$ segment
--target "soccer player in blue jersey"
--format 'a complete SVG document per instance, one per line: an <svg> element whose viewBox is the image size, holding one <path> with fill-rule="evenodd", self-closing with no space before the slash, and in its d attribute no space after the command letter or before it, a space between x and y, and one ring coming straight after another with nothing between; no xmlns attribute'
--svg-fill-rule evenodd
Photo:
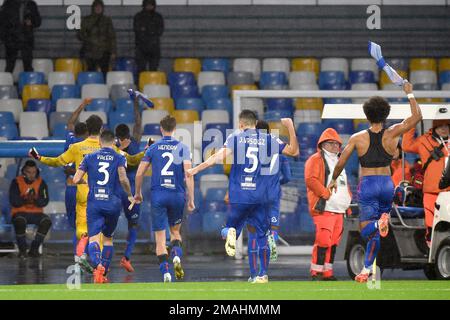
<svg viewBox="0 0 450 320"><path fill-rule="evenodd" d="M286 118L281 119L281 123L289 130L289 144L284 143L273 135L268 134L256 129L257 118L255 112L248 110L243 110L239 116L239 130L229 136L221 149L198 166L188 171L189 177L217 163L223 163L229 154L233 154L233 161L229 181L229 201L231 205L231 213L227 220L226 227L222 231L222 237L226 237L225 250L229 256L235 256L237 231L242 230L242 226L246 223L251 226L256 234L260 264L260 269L253 283L268 283L267 272L270 254L267 237L270 228L269 211L272 195L276 182L273 178L274 166L279 164L277 159L281 153L290 156L298 156L299 148L292 119Z"/></svg>
<svg viewBox="0 0 450 320"><path fill-rule="evenodd" d="M147 150L138 168L135 181L135 197L136 203L141 203L143 199L142 190L143 177L148 168L152 164L151 191L151 206L152 228L155 233L156 245L156 253L164 282L171 282L172 278L169 270L168 253L166 246L166 222L168 222L170 231L170 244L169 249L176 279L180 280L185 276L181 265L182 251L182 240L180 231L186 199L186 192L185 183L187 188L187 208L189 212L195 210L194 199L194 182L193 177L185 178L185 172L192 168L191 155L188 147L172 137L176 127L176 119L171 116L166 116L160 122L161 131L163 138L150 146Z"/></svg>
<svg viewBox="0 0 450 320"><path fill-rule="evenodd" d="M94 283L103 283L108 282L106 275L109 269L113 254L113 244L112 237L117 225L121 210L121 193L122 187L127 194L130 203L134 201L131 191L130 184L126 174L126 158L122 155L117 153L113 148L115 140L113 132L106 130L100 134L100 143L101 149L85 156L76 173L73 180L75 184L84 183L83 176L87 173L89 190L87 204L87 218L89 242L88 249L91 260L94 267ZM101 238L103 242L103 250L100 249L100 242Z"/></svg>
<svg viewBox="0 0 450 320"><path fill-rule="evenodd" d="M137 154L140 152L141 128L142 125L141 116L139 109L139 97L134 96L134 109L135 121L133 129L133 134L131 137L129 127L125 124L119 124L115 129L115 134L117 141L116 146L121 150L126 152L131 155ZM122 191L122 203L124 212L128 222L128 228L127 245L123 256L119 264L128 272L135 272L130 260L137 238L139 218L140 218L140 204L135 204L130 211L129 208L129 203L126 192ZM127 166L127 174L132 190L135 188L135 178L137 167Z"/></svg>

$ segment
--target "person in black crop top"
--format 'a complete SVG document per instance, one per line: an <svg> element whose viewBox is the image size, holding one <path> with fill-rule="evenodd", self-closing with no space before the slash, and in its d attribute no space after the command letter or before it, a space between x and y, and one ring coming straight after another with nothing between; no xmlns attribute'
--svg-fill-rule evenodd
<svg viewBox="0 0 450 320"><path fill-rule="evenodd" d="M412 93L412 84L405 82L402 88L409 98L411 115L401 122L385 129L384 124L390 112L390 105L383 97L374 96L364 103L363 108L366 117L370 124L370 128L356 133L350 138L334 170L332 179L329 185L330 191L336 190L337 186L336 179L340 174L352 153L356 149L361 166L361 180L358 190L358 199L360 211L360 225L361 235L367 242L364 267L361 273L354 278L358 282L367 282L370 273L380 245L380 237L387 237L389 214L391 208L394 192L394 186L392 182L390 165L396 150L400 136L411 128L415 127L422 118L421 111Z"/></svg>

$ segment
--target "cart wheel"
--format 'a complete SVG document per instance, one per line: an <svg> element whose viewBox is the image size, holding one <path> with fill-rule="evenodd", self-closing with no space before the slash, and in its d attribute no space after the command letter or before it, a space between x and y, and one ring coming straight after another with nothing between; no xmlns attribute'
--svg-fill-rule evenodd
<svg viewBox="0 0 450 320"><path fill-rule="evenodd" d="M450 280L450 238L448 238L442 242L437 251L435 262L435 271L437 278L437 279L446 280Z"/></svg>
<svg viewBox="0 0 450 320"><path fill-rule="evenodd" d="M365 248L361 242L356 241L352 243L350 248L349 255L347 261L347 267L348 273L350 277L352 280L360 273L364 266Z"/></svg>
<svg viewBox="0 0 450 320"><path fill-rule="evenodd" d="M435 280L437 279L437 275L436 273L434 264L426 264L426 265L423 269L424 273L428 280Z"/></svg>

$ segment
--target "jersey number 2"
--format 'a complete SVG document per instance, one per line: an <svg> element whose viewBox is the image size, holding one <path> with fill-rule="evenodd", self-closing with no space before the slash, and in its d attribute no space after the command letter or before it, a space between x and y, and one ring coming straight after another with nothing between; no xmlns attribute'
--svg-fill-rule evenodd
<svg viewBox="0 0 450 320"><path fill-rule="evenodd" d="M164 176L173 176L174 174L174 172L172 171L168 171L169 167L170 167L174 160L174 158L173 154L169 152L166 152L162 154L163 159L164 158L169 158L169 159L166 164L161 171L161 175Z"/></svg>

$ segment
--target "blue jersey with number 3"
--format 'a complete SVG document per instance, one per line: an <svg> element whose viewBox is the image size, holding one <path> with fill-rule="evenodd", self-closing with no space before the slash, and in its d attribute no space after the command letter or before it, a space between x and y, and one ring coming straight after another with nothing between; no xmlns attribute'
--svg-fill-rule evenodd
<svg viewBox="0 0 450 320"><path fill-rule="evenodd" d="M118 168L123 166L126 170L126 158L122 155L119 154L111 148L102 148L94 152L85 156L79 167L82 170L87 173L89 190L88 197L88 202L95 201L112 201L114 196L120 198L122 188L120 184L118 173Z"/></svg>
<svg viewBox="0 0 450 320"><path fill-rule="evenodd" d="M171 137L166 136L161 139L150 146L145 153L142 161L152 163L151 191L167 191L181 193L185 193L184 172L183 160L191 160L190 152L188 147L179 141Z"/></svg>
<svg viewBox="0 0 450 320"><path fill-rule="evenodd" d="M278 157L282 152L285 146L283 142L274 136L254 129L247 129L247 130L235 132L228 137L224 145L225 148L232 150L233 154L233 162L231 169L229 181L229 191L230 203L255 204L269 202L268 197L268 192L271 192L270 187L274 180L273 173L275 171L272 166L279 165Z"/></svg>

